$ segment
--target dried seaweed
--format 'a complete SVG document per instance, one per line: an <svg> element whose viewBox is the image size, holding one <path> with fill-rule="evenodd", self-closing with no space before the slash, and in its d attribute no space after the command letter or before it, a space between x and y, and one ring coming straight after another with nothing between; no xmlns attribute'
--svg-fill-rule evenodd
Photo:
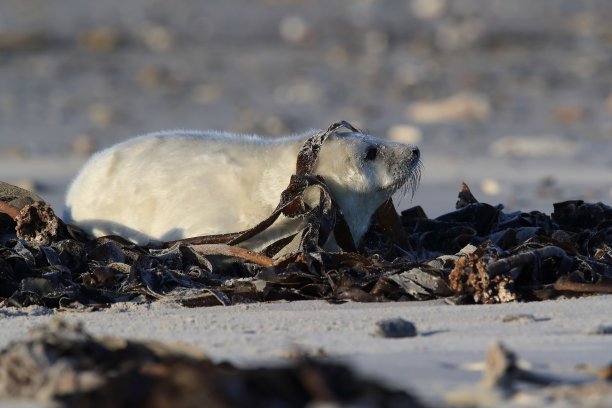
<svg viewBox="0 0 612 408"><path fill-rule="evenodd" d="M475 253L463 256L458 259L454 268L450 274L450 287L457 293L467 293L471 295L476 303L500 303L512 301L518 299L516 293L513 289L514 282L510 276L503 274L490 275L487 269L486 260L486 255L479 251Z"/></svg>
<svg viewBox="0 0 612 408"><path fill-rule="evenodd" d="M17 237L31 242L44 245L48 245L53 242L69 237L70 235L65 224L54 215L53 211L49 205L41 202L37 202L28 205L21 210L16 219L17 223L16 229Z"/></svg>
<svg viewBox="0 0 612 408"><path fill-rule="evenodd" d="M27 339L11 343L6 349L0 352L0 398L35 398L40 402L53 402L61 406L84 407L128 406L133 407L192 407L196 406L219 407L247 406L260 407L274 406L281 407L306 406L323 403L339 406L388 406L423 407L419 400L405 392L390 390L374 382L359 379L347 368L341 365L301 359L285 367L258 369L238 369L226 363L215 364L199 351L185 345L171 346L154 341L142 342L110 337L96 338L87 333L80 324L71 324L56 319L48 325L34 329Z"/></svg>
<svg viewBox="0 0 612 408"><path fill-rule="evenodd" d="M255 228L236 234L180 240L157 247L140 247L120 237L87 238L75 227L65 225L46 204L38 202L25 206L15 215L16 234L0 241L0 297L4 304L20 307L34 305L62 308L86 305L93 307L118 301L169 299L190 307L282 300L324 299L333 302L351 301L370 302L419 300L453 297L452 303L492 303L548 299L556 297L612 292L612 208L600 203L594 204L572 201L556 204L552 216L538 212L504 212L502 207L478 202L464 183L460 192L457 210L430 220L419 206L397 214L391 200L384 203L374 217L371 227L357 251L351 240L345 242L345 252L331 253L320 249L330 234L341 237L337 226L342 217L323 180L303 173L295 176L281 198L276 214L300 217L304 220L303 228L287 239L283 238L261 253L252 252L236 245L255 236L273 223L274 214ZM311 186L320 190L319 206L311 207L304 205L303 191ZM308 172L308 162L303 158L300 172Z"/></svg>

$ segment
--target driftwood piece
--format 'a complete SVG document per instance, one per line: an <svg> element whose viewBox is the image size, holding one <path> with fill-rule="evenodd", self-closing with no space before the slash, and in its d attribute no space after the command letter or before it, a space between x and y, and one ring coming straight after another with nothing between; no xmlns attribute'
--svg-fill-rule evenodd
<svg viewBox="0 0 612 408"><path fill-rule="evenodd" d="M274 265L274 260L266 256L253 251L238 247L224 244L199 244L190 246L196 251L204 256L217 255L229 256L239 258L262 266L269 267Z"/></svg>
<svg viewBox="0 0 612 408"><path fill-rule="evenodd" d="M596 282L591 283L583 282L576 282L571 280L571 276L562 276L553 284L553 288L558 291L580 293L612 293L612 279L604 276L599 276Z"/></svg>

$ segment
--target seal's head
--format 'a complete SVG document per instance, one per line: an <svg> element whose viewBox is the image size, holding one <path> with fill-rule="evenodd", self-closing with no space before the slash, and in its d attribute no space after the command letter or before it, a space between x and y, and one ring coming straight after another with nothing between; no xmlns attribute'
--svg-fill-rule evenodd
<svg viewBox="0 0 612 408"><path fill-rule="evenodd" d="M419 148L412 145L387 141L359 131L343 131L337 130L330 134L322 145L313 173L322 176L336 201L342 210L356 242L358 242L366 231L371 217L378 207L400 188L414 193L420 179L421 169Z"/></svg>

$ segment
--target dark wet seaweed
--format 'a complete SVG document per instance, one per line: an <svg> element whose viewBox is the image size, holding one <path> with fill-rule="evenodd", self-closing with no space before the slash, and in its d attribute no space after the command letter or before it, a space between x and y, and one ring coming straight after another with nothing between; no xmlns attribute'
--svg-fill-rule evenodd
<svg viewBox="0 0 612 408"><path fill-rule="evenodd" d="M307 231L311 238L302 239L297 251L273 258L226 245L194 245L178 242L167 248L140 247L119 237L85 239L79 234L70 235L74 227L66 227L47 204L37 203L26 206L18 218L16 235L0 241L0 297L5 305L18 306L41 305L53 308L73 307L80 304L95 307L117 301L171 299L190 307L282 300L324 299L333 302L350 300L366 302L421 300L452 296L481 303L546 299L562 295L577 295L612 291L612 208L605 205L571 201L556 204L552 216L538 212L505 213L501 207L477 202L465 203L458 210L430 220L420 208L409 209L398 215L389 205L377 215L359 250L352 252L328 253L319 248L317 228L322 224L309 223ZM310 213L334 221L322 211Z"/></svg>

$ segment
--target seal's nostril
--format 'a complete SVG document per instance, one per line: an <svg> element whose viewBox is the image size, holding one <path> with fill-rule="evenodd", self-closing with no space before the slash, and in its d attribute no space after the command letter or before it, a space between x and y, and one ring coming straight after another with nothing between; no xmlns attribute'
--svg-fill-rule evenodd
<svg viewBox="0 0 612 408"><path fill-rule="evenodd" d="M412 154L418 157L419 155L420 157L420 151L418 147L413 147L412 150Z"/></svg>

